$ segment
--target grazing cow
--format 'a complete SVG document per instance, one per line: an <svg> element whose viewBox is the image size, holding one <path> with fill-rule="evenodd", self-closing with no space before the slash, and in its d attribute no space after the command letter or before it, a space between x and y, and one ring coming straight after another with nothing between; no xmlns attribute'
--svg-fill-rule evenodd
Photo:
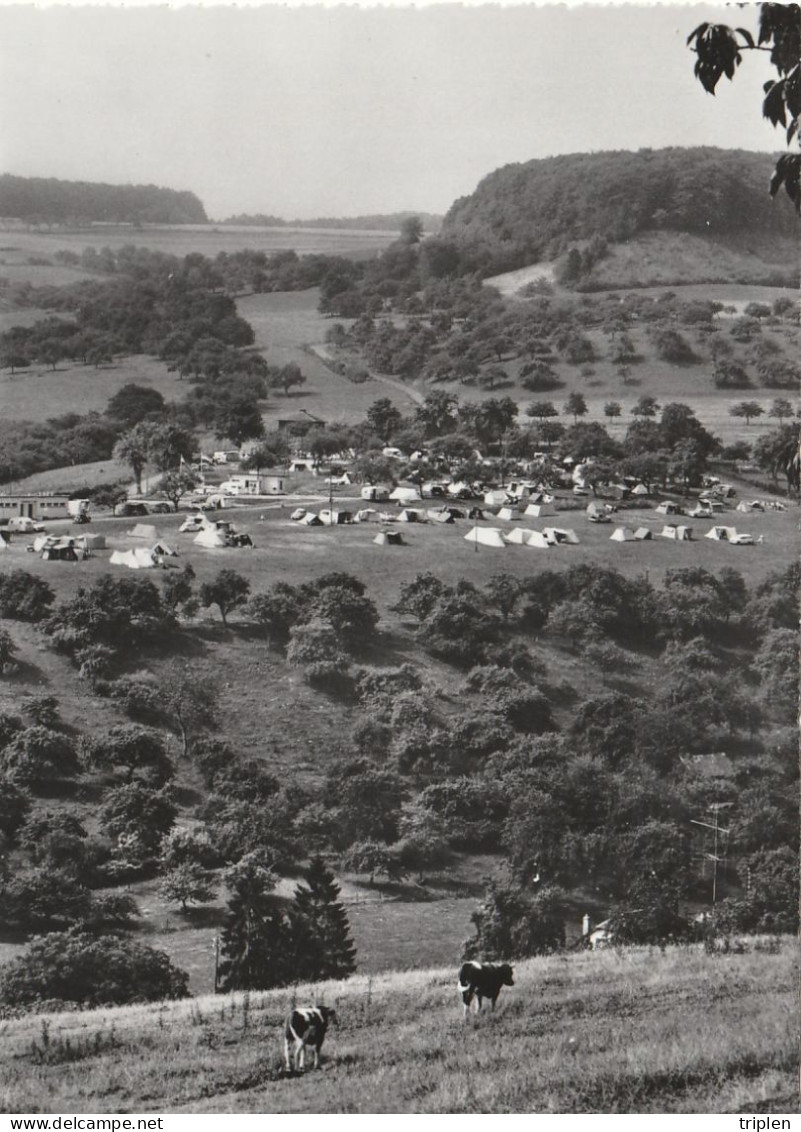
<svg viewBox="0 0 801 1132"><path fill-rule="evenodd" d="M329 1022L336 1022L336 1014L334 1009L323 1006L310 1007L293 1009L286 1021L284 1045L284 1054L287 1071L305 1069L305 1052L307 1047L314 1051L314 1068L319 1066L319 1054L323 1044Z"/></svg>
<svg viewBox="0 0 801 1132"><path fill-rule="evenodd" d="M464 1008L464 1015L467 1016L471 1002L475 999L477 1013L482 1009L482 999L487 998L491 1001L493 1011L502 986L513 986L513 968L507 964L498 965L484 964L478 961L469 961L464 963L460 969L458 979L458 988Z"/></svg>

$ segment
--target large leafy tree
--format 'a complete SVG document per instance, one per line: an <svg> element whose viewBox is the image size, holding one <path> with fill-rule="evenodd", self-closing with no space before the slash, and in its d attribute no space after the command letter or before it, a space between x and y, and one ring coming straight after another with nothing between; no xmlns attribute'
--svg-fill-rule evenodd
<svg viewBox="0 0 801 1132"><path fill-rule="evenodd" d="M714 95L718 82L724 75L732 81L745 53L755 51L768 52L777 77L764 84L763 115L775 127L780 125L785 129L787 145L798 147L801 116L801 9L798 4L761 3L757 40L746 28L703 22L688 36L688 44L696 54L695 75L707 92ZM779 157L770 184L770 193L775 196L783 185L797 211L801 214L801 152L788 152Z"/></svg>

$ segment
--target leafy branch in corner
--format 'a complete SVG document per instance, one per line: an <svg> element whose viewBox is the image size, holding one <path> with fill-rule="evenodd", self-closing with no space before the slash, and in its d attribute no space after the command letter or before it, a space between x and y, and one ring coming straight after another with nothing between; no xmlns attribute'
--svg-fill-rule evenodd
<svg viewBox="0 0 801 1132"><path fill-rule="evenodd" d="M707 92L714 95L717 84L724 74L731 81L743 59L744 51L769 51L771 63L779 77L764 83L763 115L774 127L783 126L788 146L801 140L799 129L801 122L801 7L797 4L763 3L761 7L757 42L747 29L720 24L701 23L688 37L687 42L697 56L694 71L696 77ZM793 152L779 156L770 184L770 193L774 197L783 185L797 212L801 213L801 153Z"/></svg>

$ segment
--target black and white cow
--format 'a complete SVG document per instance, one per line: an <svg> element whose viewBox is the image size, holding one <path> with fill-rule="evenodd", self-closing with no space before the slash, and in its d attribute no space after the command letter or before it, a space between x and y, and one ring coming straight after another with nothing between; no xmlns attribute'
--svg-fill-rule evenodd
<svg viewBox="0 0 801 1132"><path fill-rule="evenodd" d="M475 1000L477 1013L481 1010L483 998L488 998L491 1002L493 1011L502 986L513 986L513 968L507 964L497 965L485 964L478 961L469 961L464 963L460 969L458 979L458 988L464 1008L464 1015L467 1016L471 1002Z"/></svg>
<svg viewBox="0 0 801 1132"><path fill-rule="evenodd" d="M305 1054L307 1047L314 1052L314 1068L319 1066L319 1056L326 1034L329 1023L337 1021L335 1010L324 1006L294 1008L286 1020L284 1047L284 1053L287 1072L305 1069Z"/></svg>

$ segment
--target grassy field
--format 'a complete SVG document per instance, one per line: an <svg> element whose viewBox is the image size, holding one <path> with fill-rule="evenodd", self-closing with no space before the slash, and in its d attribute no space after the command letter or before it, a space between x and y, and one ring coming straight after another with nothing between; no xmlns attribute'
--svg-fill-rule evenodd
<svg viewBox="0 0 801 1132"><path fill-rule="evenodd" d="M51 258L57 251L66 250L80 254L87 247L117 249L131 244L182 257L195 252L212 258L221 252L233 253L245 249L253 249L270 254L289 249L296 250L300 254L327 254L361 258L371 257L398 237L393 231L370 231L279 227L272 228L202 225L146 225L136 228L130 225L96 225L91 227L38 232L17 230L0 232L0 275L11 277L11 269L16 266L28 266L29 257Z"/></svg>
<svg viewBox="0 0 801 1132"><path fill-rule="evenodd" d="M584 952L529 960L516 965L514 988L505 988L496 1011L464 1022L455 987L455 966L403 974L358 975L345 982L284 990L5 1021L0 1049L0 1106L5 1112L457 1113L789 1113L797 1110L796 948L792 940L756 953L751 939L745 952L711 956L696 948ZM280 1064L281 1023L292 1002L336 1005L340 1023L330 1030L319 1071L287 1076Z"/></svg>

